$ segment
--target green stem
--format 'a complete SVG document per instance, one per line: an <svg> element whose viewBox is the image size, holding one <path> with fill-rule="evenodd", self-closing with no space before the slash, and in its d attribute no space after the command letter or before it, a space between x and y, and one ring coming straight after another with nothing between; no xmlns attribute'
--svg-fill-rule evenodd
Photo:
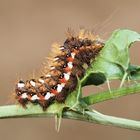
<svg viewBox="0 0 140 140"><path fill-rule="evenodd" d="M136 121L128 119L121 118L117 117L110 116L102 114L96 111L90 112L92 111L85 111L85 115L80 114L70 111L69 112L65 112L63 117L76 120L86 121L92 123L100 124L105 125L118 127L123 128L134 130L140 130L140 121Z"/></svg>
<svg viewBox="0 0 140 140"><path fill-rule="evenodd" d="M107 91L101 92L102 93L93 94L89 96L87 96L83 98L84 102L88 105L90 105L101 102L116 98L124 96L131 94L134 94L140 92L140 84L135 84L127 87L123 87L118 89L111 90L111 92Z"/></svg>
<svg viewBox="0 0 140 140"><path fill-rule="evenodd" d="M106 115L104 115L96 111L85 111L84 114L80 113L81 112L77 112L71 111L69 110L64 112L62 117L64 118L76 120L85 121L87 122L101 124L106 125L113 126L130 129L135 130L140 130L140 123L139 121L135 121L133 120L120 118ZM42 109L38 106L36 106L34 110L32 107L33 106L28 105L28 109L26 109L26 110L22 108L17 105L11 105L9 106L1 106L0 109L0 118L2 119L7 118L11 118L34 117L48 117L56 115L57 114L50 114L41 110Z"/></svg>

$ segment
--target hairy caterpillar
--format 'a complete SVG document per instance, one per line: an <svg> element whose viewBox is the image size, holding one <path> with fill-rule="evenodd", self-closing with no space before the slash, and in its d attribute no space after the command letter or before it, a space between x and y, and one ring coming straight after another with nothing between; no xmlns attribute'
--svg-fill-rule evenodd
<svg viewBox="0 0 140 140"><path fill-rule="evenodd" d="M37 79L32 79L25 81L25 82L21 80L16 84L15 93L15 97L18 102L25 108L29 101L30 102L34 104L38 104L44 109L42 110L46 110L49 105L53 103L53 101L64 102L68 94L69 94L76 88L77 84L77 76L80 80L83 77L86 69L84 66L86 63L89 68L90 66L91 61L94 61L95 57L99 54L100 50L104 47L104 44L102 40L97 36L95 36L88 32L81 30L79 34L79 35L75 36L71 35L67 38L62 46L60 46L56 45L57 52L53 58L52 57L53 61L51 62L51 66L48 71L44 75Z"/></svg>

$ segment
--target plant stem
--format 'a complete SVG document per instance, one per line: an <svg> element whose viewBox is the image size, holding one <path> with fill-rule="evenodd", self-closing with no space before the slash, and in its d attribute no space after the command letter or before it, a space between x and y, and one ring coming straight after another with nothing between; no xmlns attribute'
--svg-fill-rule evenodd
<svg viewBox="0 0 140 140"><path fill-rule="evenodd" d="M64 118L76 120L84 121L92 123L101 124L106 125L113 126L130 129L135 130L140 130L140 121L136 121L127 119L120 118L106 115L104 115L96 111L85 111L85 113L83 114L79 112L69 111L71 110L64 112L62 117ZM0 118L2 119L7 118L11 118L34 117L48 117L56 115L57 114L50 114L43 111L41 109L39 106L34 107L35 109L31 108L33 107L29 105L27 110L26 108L26 110L22 108L17 105L12 105L8 106L1 106L0 109Z"/></svg>
<svg viewBox="0 0 140 140"><path fill-rule="evenodd" d="M76 120L86 121L92 123L101 124L105 125L118 127L123 128L134 130L140 130L140 121L136 121L128 119L121 118L117 117L110 116L102 114L96 111L85 111L85 115L80 114L73 112L68 111L70 112L65 112L64 115L65 118L68 118Z"/></svg>
<svg viewBox="0 0 140 140"><path fill-rule="evenodd" d="M113 99L124 96L131 94L134 94L140 92L140 84L136 84L129 86L120 88L118 89L111 90L111 92L107 91L101 92L102 93L93 94L89 96L84 97L83 100L87 105L91 105L97 103L105 101L112 99Z"/></svg>

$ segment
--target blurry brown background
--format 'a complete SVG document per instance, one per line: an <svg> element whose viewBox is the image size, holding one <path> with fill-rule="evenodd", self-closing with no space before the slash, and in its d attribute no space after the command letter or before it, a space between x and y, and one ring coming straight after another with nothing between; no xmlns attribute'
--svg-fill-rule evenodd
<svg viewBox="0 0 140 140"><path fill-rule="evenodd" d="M33 72L37 75L42 63L47 55L53 42L63 43L65 36L65 32L69 26L77 32L80 27L95 31L98 34L104 39L108 38L112 31L118 28L128 28L140 32L140 1L138 0L98 0L50 0L0 0L0 95L0 106L9 103L9 96L13 90L16 81L20 78L26 79L32 77ZM112 139L113 140L140 140L140 132L132 131L123 129L92 124L84 122L65 120L62 121L61 129L58 134L54 129L54 118L50 119L35 118L33 119L14 119L0 120L0 139L9 140L48 140L46 139L55 140L66 140L78 139L83 140L88 139L101 140L103 139L108 140ZM140 120L140 94L133 95L114 100L109 101L95 105L94 108L103 113L121 117L123 117ZM138 42L133 49L131 47L131 58L133 63L139 64L139 52L140 50ZM89 87L83 90L87 93L94 92L94 88L89 88ZM111 84L112 88L113 84Z"/></svg>

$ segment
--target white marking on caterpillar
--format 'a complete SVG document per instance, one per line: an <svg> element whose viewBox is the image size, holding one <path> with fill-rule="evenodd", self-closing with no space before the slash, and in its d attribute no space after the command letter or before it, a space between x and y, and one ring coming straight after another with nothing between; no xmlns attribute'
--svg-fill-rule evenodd
<svg viewBox="0 0 140 140"><path fill-rule="evenodd" d="M70 74L66 73L64 73L64 76L65 80L69 80L70 78Z"/></svg>
<svg viewBox="0 0 140 140"><path fill-rule="evenodd" d="M52 70L56 68L54 67L49 68Z"/></svg>
<svg viewBox="0 0 140 140"><path fill-rule="evenodd" d="M71 54L72 58L74 58L76 54L73 52Z"/></svg>
<svg viewBox="0 0 140 140"><path fill-rule="evenodd" d="M51 97L55 96L55 94L51 93Z"/></svg>
<svg viewBox="0 0 140 140"><path fill-rule="evenodd" d="M50 76L52 75L49 74L45 75L45 77L52 77Z"/></svg>
<svg viewBox="0 0 140 140"><path fill-rule="evenodd" d="M65 47L60 47L59 50L63 50L64 48Z"/></svg>
<svg viewBox="0 0 140 140"><path fill-rule="evenodd" d="M46 92L48 93L45 95L45 100L47 100L51 97L51 93L50 92Z"/></svg>
<svg viewBox="0 0 140 140"><path fill-rule="evenodd" d="M35 87L36 83L32 80L31 79L30 84L34 87Z"/></svg>
<svg viewBox="0 0 140 140"><path fill-rule="evenodd" d="M55 57L57 58L52 59L55 61L56 61L60 58Z"/></svg>
<svg viewBox="0 0 140 140"><path fill-rule="evenodd" d="M67 64L69 68L71 68L72 70L73 66L72 62L68 62L68 64Z"/></svg>
<svg viewBox="0 0 140 140"><path fill-rule="evenodd" d="M57 86L57 92L61 92L63 88L63 85L59 84Z"/></svg>
<svg viewBox="0 0 140 140"><path fill-rule="evenodd" d="M23 93L21 96L22 99L26 99L28 97L27 94L28 93Z"/></svg>
<svg viewBox="0 0 140 140"><path fill-rule="evenodd" d="M31 98L32 101L38 100L40 98L36 95L33 95Z"/></svg>
<svg viewBox="0 0 140 140"><path fill-rule="evenodd" d="M18 88L22 88L26 85L25 84L20 82L17 84Z"/></svg>
<svg viewBox="0 0 140 140"><path fill-rule="evenodd" d="M45 81L44 80L40 78L40 79L37 80L41 83L44 83Z"/></svg>

